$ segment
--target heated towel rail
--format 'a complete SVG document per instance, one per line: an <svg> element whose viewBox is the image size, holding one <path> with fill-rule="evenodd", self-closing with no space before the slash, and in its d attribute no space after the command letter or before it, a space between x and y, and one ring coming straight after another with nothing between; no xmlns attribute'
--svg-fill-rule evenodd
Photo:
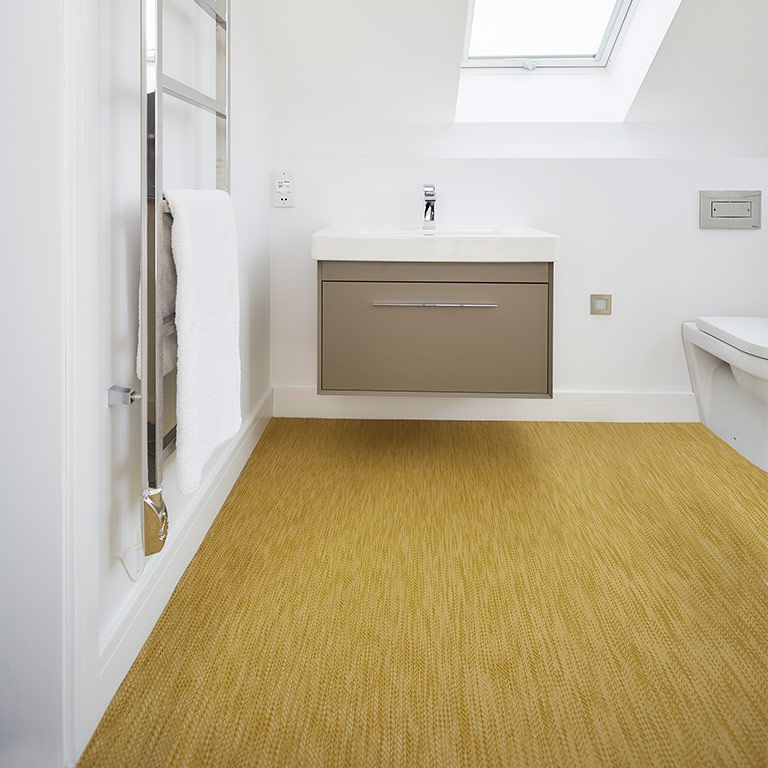
<svg viewBox="0 0 768 768"><path fill-rule="evenodd" d="M229 192L230 176L229 83L230 72L229 0L192 0L215 21L216 39L216 86L213 98L164 74L162 65L163 15L163 0L141 0L141 43L143 62L141 74L142 118L141 292L142 322L141 344L142 502L142 537L145 556L155 554L164 546L168 529L168 513L163 497L163 462L175 451L175 427L166 431L164 415L163 336L174 323L174 317L163 317L158 292L162 279L162 262L158 250L164 241L164 227L168 227L167 206L163 198L163 95L174 97L196 107L214 113L216 117L216 187Z"/></svg>

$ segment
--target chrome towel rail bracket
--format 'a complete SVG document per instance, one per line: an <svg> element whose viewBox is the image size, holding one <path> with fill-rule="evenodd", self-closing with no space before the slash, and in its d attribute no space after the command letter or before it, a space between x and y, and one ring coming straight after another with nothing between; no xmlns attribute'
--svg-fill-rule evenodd
<svg viewBox="0 0 768 768"><path fill-rule="evenodd" d="M112 385L108 391L108 406L130 406L135 402L141 400L141 394L134 389L127 387Z"/></svg>

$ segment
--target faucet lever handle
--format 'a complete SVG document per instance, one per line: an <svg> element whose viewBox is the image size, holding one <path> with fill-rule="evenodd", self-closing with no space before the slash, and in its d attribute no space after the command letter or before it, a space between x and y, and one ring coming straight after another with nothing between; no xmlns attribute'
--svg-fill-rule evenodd
<svg viewBox="0 0 768 768"><path fill-rule="evenodd" d="M436 190L435 185L427 185L425 184L423 188L424 190L424 194L425 200L435 200L436 196Z"/></svg>

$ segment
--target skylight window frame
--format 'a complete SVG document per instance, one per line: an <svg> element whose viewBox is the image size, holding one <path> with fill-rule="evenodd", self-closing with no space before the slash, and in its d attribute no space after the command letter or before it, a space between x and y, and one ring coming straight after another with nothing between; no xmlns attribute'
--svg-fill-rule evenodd
<svg viewBox="0 0 768 768"><path fill-rule="evenodd" d="M469 52L474 18L475 0L470 0L464 46L464 53L462 68L473 69L515 69L531 71L540 69L579 68L605 69L610 61L636 0L617 0L611 15L597 53L593 55L550 55L495 57L470 57Z"/></svg>

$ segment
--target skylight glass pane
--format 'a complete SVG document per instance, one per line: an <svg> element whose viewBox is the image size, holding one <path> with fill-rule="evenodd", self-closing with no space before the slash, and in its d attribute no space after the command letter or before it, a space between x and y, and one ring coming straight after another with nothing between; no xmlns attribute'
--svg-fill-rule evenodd
<svg viewBox="0 0 768 768"><path fill-rule="evenodd" d="M597 55L617 0L475 0L474 12L469 49L469 57L515 57L532 58L549 56L564 57Z"/></svg>

